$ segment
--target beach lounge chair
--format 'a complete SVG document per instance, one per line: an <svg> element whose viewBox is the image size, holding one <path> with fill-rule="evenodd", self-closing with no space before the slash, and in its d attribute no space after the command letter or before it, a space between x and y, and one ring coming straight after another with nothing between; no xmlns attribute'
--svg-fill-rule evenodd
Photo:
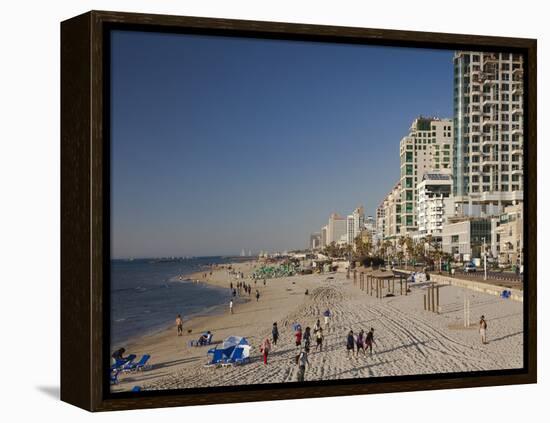
<svg viewBox="0 0 550 423"><path fill-rule="evenodd" d="M227 361L228 357L224 352L224 350L220 349L212 349L208 351L208 355L212 355L212 357L210 361L207 365L208 366L217 365L221 365L225 363Z"/></svg>
<svg viewBox="0 0 550 423"><path fill-rule="evenodd" d="M110 383L111 385L115 385L118 384L118 375L119 371L117 370L112 370L110 373Z"/></svg>
<svg viewBox="0 0 550 423"><path fill-rule="evenodd" d="M132 371L139 371L144 370L150 367L147 363L151 356L148 354L144 354L138 362L132 362L127 365L124 369L123 371L127 372Z"/></svg>
<svg viewBox="0 0 550 423"><path fill-rule="evenodd" d="M204 332L199 339L200 340L193 340L189 341L188 345L191 347L193 346L197 347L198 346L211 345L213 337L213 334L211 333ZM204 336L204 341L202 340L203 338Z"/></svg>
<svg viewBox="0 0 550 423"><path fill-rule="evenodd" d="M135 354L131 354L126 357L126 358L121 360L117 360L111 367L111 370L122 370L132 363L136 356Z"/></svg>

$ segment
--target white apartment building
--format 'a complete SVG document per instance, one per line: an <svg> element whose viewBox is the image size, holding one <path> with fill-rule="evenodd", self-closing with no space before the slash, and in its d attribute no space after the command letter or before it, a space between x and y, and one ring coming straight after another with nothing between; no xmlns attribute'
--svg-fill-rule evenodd
<svg viewBox="0 0 550 423"><path fill-rule="evenodd" d="M326 225L321 228L320 237L320 248L323 248L327 246L328 245L327 241L328 225Z"/></svg>
<svg viewBox="0 0 550 423"><path fill-rule="evenodd" d="M355 233L355 222L353 216L354 215L348 215L347 218L347 243L350 245L354 245Z"/></svg>
<svg viewBox="0 0 550 423"><path fill-rule="evenodd" d="M432 171L450 170L452 166L453 123L451 119L441 119L433 117L420 117L414 120L409 130L409 134L400 141L401 198L401 220L400 231L403 235L414 232L418 229L416 201L417 186L422 180L425 173Z"/></svg>
<svg viewBox="0 0 550 423"><path fill-rule="evenodd" d="M430 234L437 241L441 241L442 230L447 218L454 215L454 202L452 196L452 177L449 171L444 172L435 172L425 173L422 180L417 187L417 216L418 228L417 237L423 238Z"/></svg>
<svg viewBox="0 0 550 423"><path fill-rule="evenodd" d="M505 206L516 204L523 199L523 58L521 54L460 51L454 55L454 118L453 185L453 193L460 212L467 216L488 216L500 213Z"/></svg>
<svg viewBox="0 0 550 423"><path fill-rule="evenodd" d="M376 211L375 232L374 242L382 241L384 237L385 227L385 212L384 201L377 207Z"/></svg>
<svg viewBox="0 0 550 423"><path fill-rule="evenodd" d="M456 258L460 256L463 260L475 258L481 258L483 249L489 249L492 242L492 224L491 219L481 218L470 218L453 223L449 223L443 226L442 237L442 251L452 254Z"/></svg>
<svg viewBox="0 0 550 423"><path fill-rule="evenodd" d="M347 243L350 245L354 245L354 240L361 232L364 227L364 218L365 220L364 212L364 208L361 206L355 209L352 214L347 216Z"/></svg>
<svg viewBox="0 0 550 423"><path fill-rule="evenodd" d="M320 248L321 248L321 233L314 233L310 235L309 243L309 247L308 248L312 250L316 250Z"/></svg>
<svg viewBox="0 0 550 423"><path fill-rule="evenodd" d="M341 242L342 240L347 241L347 219L341 216L336 213L332 213L329 218L327 229L327 240L326 238L327 245L330 245L332 242L337 243Z"/></svg>
<svg viewBox="0 0 550 423"><path fill-rule="evenodd" d="M523 204L519 204L514 206L507 206L499 217L495 218L494 242L496 246L495 256L498 257L499 264L522 265L524 261L523 256L523 222Z"/></svg>
<svg viewBox="0 0 550 423"><path fill-rule="evenodd" d="M372 216L366 216L364 220L364 226L363 224L364 231L362 232L366 232L371 240L374 240L376 237L376 221L374 217Z"/></svg>
<svg viewBox="0 0 550 423"><path fill-rule="evenodd" d="M395 239L400 235L401 217L401 184L398 182L392 189L385 198L383 202L384 214L384 239Z"/></svg>

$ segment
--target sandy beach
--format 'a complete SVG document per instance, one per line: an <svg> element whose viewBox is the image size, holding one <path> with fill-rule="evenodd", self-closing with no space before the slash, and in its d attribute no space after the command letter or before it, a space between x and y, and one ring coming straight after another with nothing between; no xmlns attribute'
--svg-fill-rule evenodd
<svg viewBox="0 0 550 423"><path fill-rule="evenodd" d="M523 303L452 286L441 286L441 312L437 314L423 310L424 285L412 286L409 295L388 297L380 299L367 295L346 278L345 272L267 279L265 287L261 281L244 280L252 285L252 295L239 298L231 315L228 306L220 315L198 316L184 322L184 336L177 336L175 326L146 337L136 339L127 345L126 351L137 355L151 354L152 369L119 375L120 383L111 387L113 392L126 391L138 386L145 390L289 382L296 381L297 367L294 362L297 350L294 344L293 322L312 327L327 307L332 313L330 329L325 335L323 351L309 353L310 366L306 369L305 380L323 380L520 368L523 364ZM208 350L230 335L245 336L252 346L250 363L238 366L206 367ZM368 331L372 326L375 330L374 354L348 358L344 340L350 328L356 333L362 329ZM211 274L202 272L187 277L229 289L230 278L226 268L214 268ZM266 336L271 337L272 322L278 322L280 339L270 354L268 364L264 365L258 346ZM213 346L190 347L187 342L197 339L206 329L214 332ZM488 344L481 345L477 322L482 314L486 315ZM463 328L463 305L465 295L470 299L472 327ZM232 265L234 269L249 276L257 262L251 261ZM256 288L261 294L258 302L254 297Z"/></svg>

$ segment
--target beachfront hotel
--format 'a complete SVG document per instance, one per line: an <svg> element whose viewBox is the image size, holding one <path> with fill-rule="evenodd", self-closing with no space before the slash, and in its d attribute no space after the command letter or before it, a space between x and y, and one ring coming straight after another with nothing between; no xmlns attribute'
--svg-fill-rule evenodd
<svg viewBox="0 0 550 423"><path fill-rule="evenodd" d="M413 121L409 130L409 134L400 141L400 173L401 195L401 218L400 233L404 235L416 232L418 228L417 215L417 186L422 180L425 173L434 170L450 170L452 166L453 125L451 119L442 119L431 117L419 117Z"/></svg>
<svg viewBox="0 0 550 423"><path fill-rule="evenodd" d="M332 244L333 242L337 244L342 242L347 243L347 218L343 217L336 213L332 213L329 218L327 228L326 241L326 245Z"/></svg>
<svg viewBox="0 0 550 423"><path fill-rule="evenodd" d="M443 226L446 222L448 218L454 215L454 201L452 197L452 178L450 171L442 172L444 171L425 173L422 180L417 187L417 214L418 230L416 234L417 238L423 238L429 235L437 242L441 242L441 237Z"/></svg>
<svg viewBox="0 0 550 423"><path fill-rule="evenodd" d="M398 181L387 195L380 206L384 210L379 214L384 216L382 225L384 230L383 235L384 239L391 239L395 240L400 234L401 218L401 185ZM377 223L380 225L380 221Z"/></svg>
<svg viewBox="0 0 550 423"><path fill-rule="evenodd" d="M308 248L312 250L317 250L322 247L321 240L321 233L314 233L310 235L309 242L309 246Z"/></svg>
<svg viewBox="0 0 550 423"><path fill-rule="evenodd" d="M385 226L385 214L384 199L381 204L377 207L376 211L375 228L375 235L373 238L375 241L375 243L382 242L384 238Z"/></svg>
<svg viewBox="0 0 550 423"><path fill-rule="evenodd" d="M453 192L458 211L466 216L491 216L502 212L504 207L523 201L523 60L521 55L506 53L490 53L459 51L454 55L454 137L453 160Z"/></svg>
<svg viewBox="0 0 550 423"><path fill-rule="evenodd" d="M351 214L347 216L347 243L350 245L354 245L354 241L364 228L364 223L365 217L364 212L364 208L361 206L355 209Z"/></svg>
<svg viewBox="0 0 550 423"><path fill-rule="evenodd" d="M326 225L321 228L320 237L320 248L323 248L327 246L328 245L327 241L328 225Z"/></svg>

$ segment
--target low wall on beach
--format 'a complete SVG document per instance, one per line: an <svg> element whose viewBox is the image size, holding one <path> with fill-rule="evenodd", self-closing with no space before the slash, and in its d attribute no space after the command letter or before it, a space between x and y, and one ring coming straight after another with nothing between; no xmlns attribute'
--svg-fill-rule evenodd
<svg viewBox="0 0 550 423"><path fill-rule="evenodd" d="M482 282L468 280L430 273L430 281L451 285L464 288L475 291L497 296L500 296L503 290L507 290L511 292L510 300L511 299L515 301L523 302L523 291L515 289L511 289Z"/></svg>

